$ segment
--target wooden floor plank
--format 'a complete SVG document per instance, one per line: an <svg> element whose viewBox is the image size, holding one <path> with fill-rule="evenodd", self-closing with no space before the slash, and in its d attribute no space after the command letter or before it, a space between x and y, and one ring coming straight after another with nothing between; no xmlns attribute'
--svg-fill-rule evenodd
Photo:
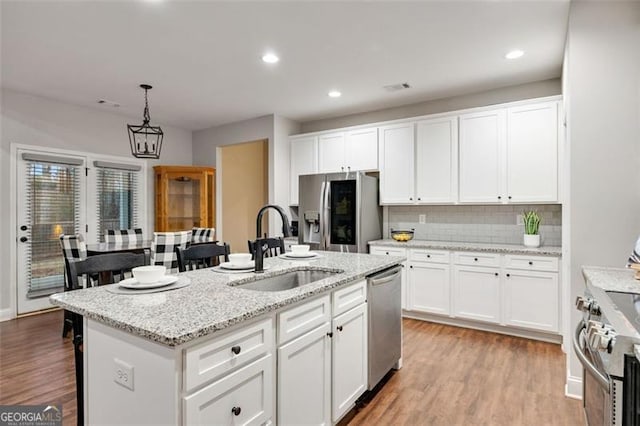
<svg viewBox="0 0 640 426"><path fill-rule="evenodd" d="M527 425L545 425L571 426L584 424L580 402L564 397L565 358L558 345L485 332L405 319L404 324L404 367L391 375L381 390L362 406L355 410L347 424L354 425L483 425L500 426ZM63 404L64 425L74 425L76 421L75 384L72 342L61 337L62 311L43 314L0 323L0 404Z"/></svg>

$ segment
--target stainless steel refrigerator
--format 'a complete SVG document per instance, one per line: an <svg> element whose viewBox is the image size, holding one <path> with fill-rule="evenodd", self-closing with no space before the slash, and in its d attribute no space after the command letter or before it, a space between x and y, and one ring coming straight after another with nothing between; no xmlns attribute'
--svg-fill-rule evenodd
<svg viewBox="0 0 640 426"><path fill-rule="evenodd" d="M306 175L299 176L299 244L310 244L312 250L323 250L367 253L367 243L372 240L380 239L382 231L382 215L378 200L378 179L361 172Z"/></svg>

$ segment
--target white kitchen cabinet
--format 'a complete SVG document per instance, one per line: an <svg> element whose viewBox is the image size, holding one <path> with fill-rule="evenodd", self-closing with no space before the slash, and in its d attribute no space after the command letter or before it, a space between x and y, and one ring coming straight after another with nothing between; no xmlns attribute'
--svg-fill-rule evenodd
<svg viewBox="0 0 640 426"><path fill-rule="evenodd" d="M380 142L379 146L380 176L380 204L414 204L415 190L414 161L414 123L402 123L379 128Z"/></svg>
<svg viewBox="0 0 640 426"><path fill-rule="evenodd" d="M290 169L290 205L298 205L298 183L299 185L298 176L305 174L312 174L318 172L318 138L315 136L310 136L306 137L301 137L291 138L290 143L291 150Z"/></svg>
<svg viewBox="0 0 640 426"><path fill-rule="evenodd" d="M459 202L488 203L498 203L502 202L504 175L504 148L506 128L506 114L504 109L460 115L459 164Z"/></svg>
<svg viewBox="0 0 640 426"><path fill-rule="evenodd" d="M500 289L501 284L500 275L500 270L496 268L454 265L454 304L453 302L455 316L471 319L494 323L500 323L501 294Z"/></svg>
<svg viewBox="0 0 640 426"><path fill-rule="evenodd" d="M542 331L559 332L559 282L557 273L547 272L539 272L511 269L507 269L504 274L505 314L505 324Z"/></svg>
<svg viewBox="0 0 640 426"><path fill-rule="evenodd" d="M407 257L407 251L405 248L382 246L370 246L369 253L375 255L387 255L396 256ZM401 262L402 267L401 276L401 305L402 309L408 309L407 298L407 291L408 275L407 277L408 261Z"/></svg>
<svg viewBox="0 0 640 426"><path fill-rule="evenodd" d="M319 173L327 173L366 170L378 170L378 128L367 128L345 132L337 132L318 135L319 162Z"/></svg>
<svg viewBox="0 0 640 426"><path fill-rule="evenodd" d="M338 132L334 133L322 134L318 136L319 164L319 173L330 173L344 171L345 169L345 136L343 132Z"/></svg>
<svg viewBox="0 0 640 426"><path fill-rule="evenodd" d="M451 272L449 264L443 264L411 261L408 275L408 309L412 311L423 312L447 315L450 313L450 290Z"/></svg>
<svg viewBox="0 0 640 426"><path fill-rule="evenodd" d="M310 424L317 425L331 425L331 339L329 335L332 323L328 322L301 336L278 349L277 384L277 424L288 425Z"/></svg>
<svg viewBox="0 0 640 426"><path fill-rule="evenodd" d="M506 190L507 200L511 202L558 202L558 102L548 102L509 108L507 112L507 140L506 144L507 158L507 177Z"/></svg>
<svg viewBox="0 0 640 426"><path fill-rule="evenodd" d="M332 420L336 422L349 411L357 399L367 390L368 370L368 338L367 303L362 303L356 307L334 318L332 330L332 387L333 391Z"/></svg>
<svg viewBox="0 0 640 426"><path fill-rule="evenodd" d="M445 117L437 119L418 121L416 127L416 203L453 203L457 201L458 146L458 117Z"/></svg>
<svg viewBox="0 0 640 426"><path fill-rule="evenodd" d="M273 419L272 409L274 397L273 393L272 356L268 355L206 387L188 396L183 399L183 408L184 424L209 424L213 422L220 424L247 425L261 425Z"/></svg>

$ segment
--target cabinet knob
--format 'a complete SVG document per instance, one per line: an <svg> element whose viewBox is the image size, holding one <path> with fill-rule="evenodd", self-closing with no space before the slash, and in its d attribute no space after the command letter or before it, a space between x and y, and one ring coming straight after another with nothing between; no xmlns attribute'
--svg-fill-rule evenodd
<svg viewBox="0 0 640 426"><path fill-rule="evenodd" d="M528 262L529 265L533 265L533 262L531 261Z"/></svg>
<svg viewBox="0 0 640 426"><path fill-rule="evenodd" d="M500 275L496 272L493 274L496 276Z"/></svg>
<svg viewBox="0 0 640 426"><path fill-rule="evenodd" d="M408 266L410 267L411 270L413 267L413 265Z"/></svg>
<svg viewBox="0 0 640 426"><path fill-rule="evenodd" d="M474 262L475 260L477 263L478 259L479 258L474 258Z"/></svg>
<svg viewBox="0 0 640 426"><path fill-rule="evenodd" d="M420 201L421 199L421 197L418 197L417 200Z"/></svg>
<svg viewBox="0 0 640 426"><path fill-rule="evenodd" d="M512 198L512 196L508 196L508 199L511 200Z"/></svg>
<svg viewBox="0 0 640 426"><path fill-rule="evenodd" d="M341 169L341 171L344 171L344 166L342 166Z"/></svg>
<svg viewBox="0 0 640 426"><path fill-rule="evenodd" d="M497 197L499 201L500 200L503 198L500 196Z"/></svg>
<svg viewBox="0 0 640 426"><path fill-rule="evenodd" d="M25 225L21 225L23 226L20 226L20 229L21 231L25 231L29 228Z"/></svg>
<svg viewBox="0 0 640 426"><path fill-rule="evenodd" d="M28 238L24 236L20 238L20 242L23 242L24 243L28 241Z"/></svg>
<svg viewBox="0 0 640 426"><path fill-rule="evenodd" d="M338 326L336 327L338 331L343 331L343 326Z"/></svg>
<svg viewBox="0 0 640 426"><path fill-rule="evenodd" d="M508 277L510 277L510 274L508 273L505 275Z"/></svg>
<svg viewBox="0 0 640 426"><path fill-rule="evenodd" d="M330 338L334 337L333 336L333 332L329 332L325 334Z"/></svg>
<svg viewBox="0 0 640 426"><path fill-rule="evenodd" d="M429 254L427 254L427 258L430 258L432 256Z"/></svg>
<svg viewBox="0 0 640 426"><path fill-rule="evenodd" d="M351 167L349 165L347 168L349 172L351 168Z"/></svg>
<svg viewBox="0 0 640 426"><path fill-rule="evenodd" d="M232 411L232 413L236 416L240 415L241 411L241 407L233 407L231 411Z"/></svg>
<svg viewBox="0 0 640 426"><path fill-rule="evenodd" d="M231 349L232 352L236 355L238 355L241 351L241 347L239 346L233 346Z"/></svg>
<svg viewBox="0 0 640 426"><path fill-rule="evenodd" d="M385 252L387 256L388 254L389 256L389 252Z"/></svg>
<svg viewBox="0 0 640 426"><path fill-rule="evenodd" d="M409 197L409 201L410 199L412 202L413 198L414 197Z"/></svg>

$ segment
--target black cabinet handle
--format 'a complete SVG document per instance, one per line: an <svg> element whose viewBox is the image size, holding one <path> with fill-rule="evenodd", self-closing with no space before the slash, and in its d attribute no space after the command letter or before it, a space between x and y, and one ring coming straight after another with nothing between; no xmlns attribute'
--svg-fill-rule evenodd
<svg viewBox="0 0 640 426"><path fill-rule="evenodd" d="M413 200L413 197L410 197L409 200Z"/></svg>
<svg viewBox="0 0 640 426"><path fill-rule="evenodd" d="M508 199L511 200L512 198L512 196L508 196Z"/></svg>
<svg viewBox="0 0 640 426"><path fill-rule="evenodd" d="M478 261L478 258L474 258L474 261Z"/></svg>
<svg viewBox="0 0 640 426"><path fill-rule="evenodd" d="M386 255L389 255L389 252L386 252Z"/></svg>
<svg viewBox="0 0 640 426"><path fill-rule="evenodd" d="M241 411L241 407L233 407L231 411L232 411L232 413L236 416L240 415Z"/></svg>
<svg viewBox="0 0 640 426"><path fill-rule="evenodd" d="M231 349L232 352L236 355L238 355L241 351L241 347L239 346L233 346Z"/></svg>
<svg viewBox="0 0 640 426"><path fill-rule="evenodd" d="M22 225L20 228L21 231L26 231L28 229L26 225Z"/></svg>
<svg viewBox="0 0 640 426"><path fill-rule="evenodd" d="M430 258L432 256L429 254L427 254L427 258Z"/></svg>
<svg viewBox="0 0 640 426"><path fill-rule="evenodd" d="M411 270L413 267L413 265L410 265Z"/></svg>
<svg viewBox="0 0 640 426"><path fill-rule="evenodd" d="M420 202L421 198L420 197L417 198Z"/></svg>
<svg viewBox="0 0 640 426"><path fill-rule="evenodd" d="M338 326L336 327L338 331L342 331L343 330L343 326Z"/></svg>
<svg viewBox="0 0 640 426"><path fill-rule="evenodd" d="M497 197L499 201L500 200L503 198L500 196Z"/></svg>
<svg viewBox="0 0 640 426"><path fill-rule="evenodd" d="M493 274L496 276L500 275L496 272Z"/></svg>
<svg viewBox="0 0 640 426"><path fill-rule="evenodd" d="M23 242L24 243L28 241L28 238L24 236L20 238L20 242Z"/></svg>
<svg viewBox="0 0 640 426"><path fill-rule="evenodd" d="M533 262L531 261L528 262L529 265L533 265Z"/></svg>
<svg viewBox="0 0 640 426"><path fill-rule="evenodd" d="M327 335L330 339L331 338L333 337L333 332L328 332Z"/></svg>
<svg viewBox="0 0 640 426"><path fill-rule="evenodd" d="M508 277L510 277L510 274L508 273L505 275Z"/></svg>

